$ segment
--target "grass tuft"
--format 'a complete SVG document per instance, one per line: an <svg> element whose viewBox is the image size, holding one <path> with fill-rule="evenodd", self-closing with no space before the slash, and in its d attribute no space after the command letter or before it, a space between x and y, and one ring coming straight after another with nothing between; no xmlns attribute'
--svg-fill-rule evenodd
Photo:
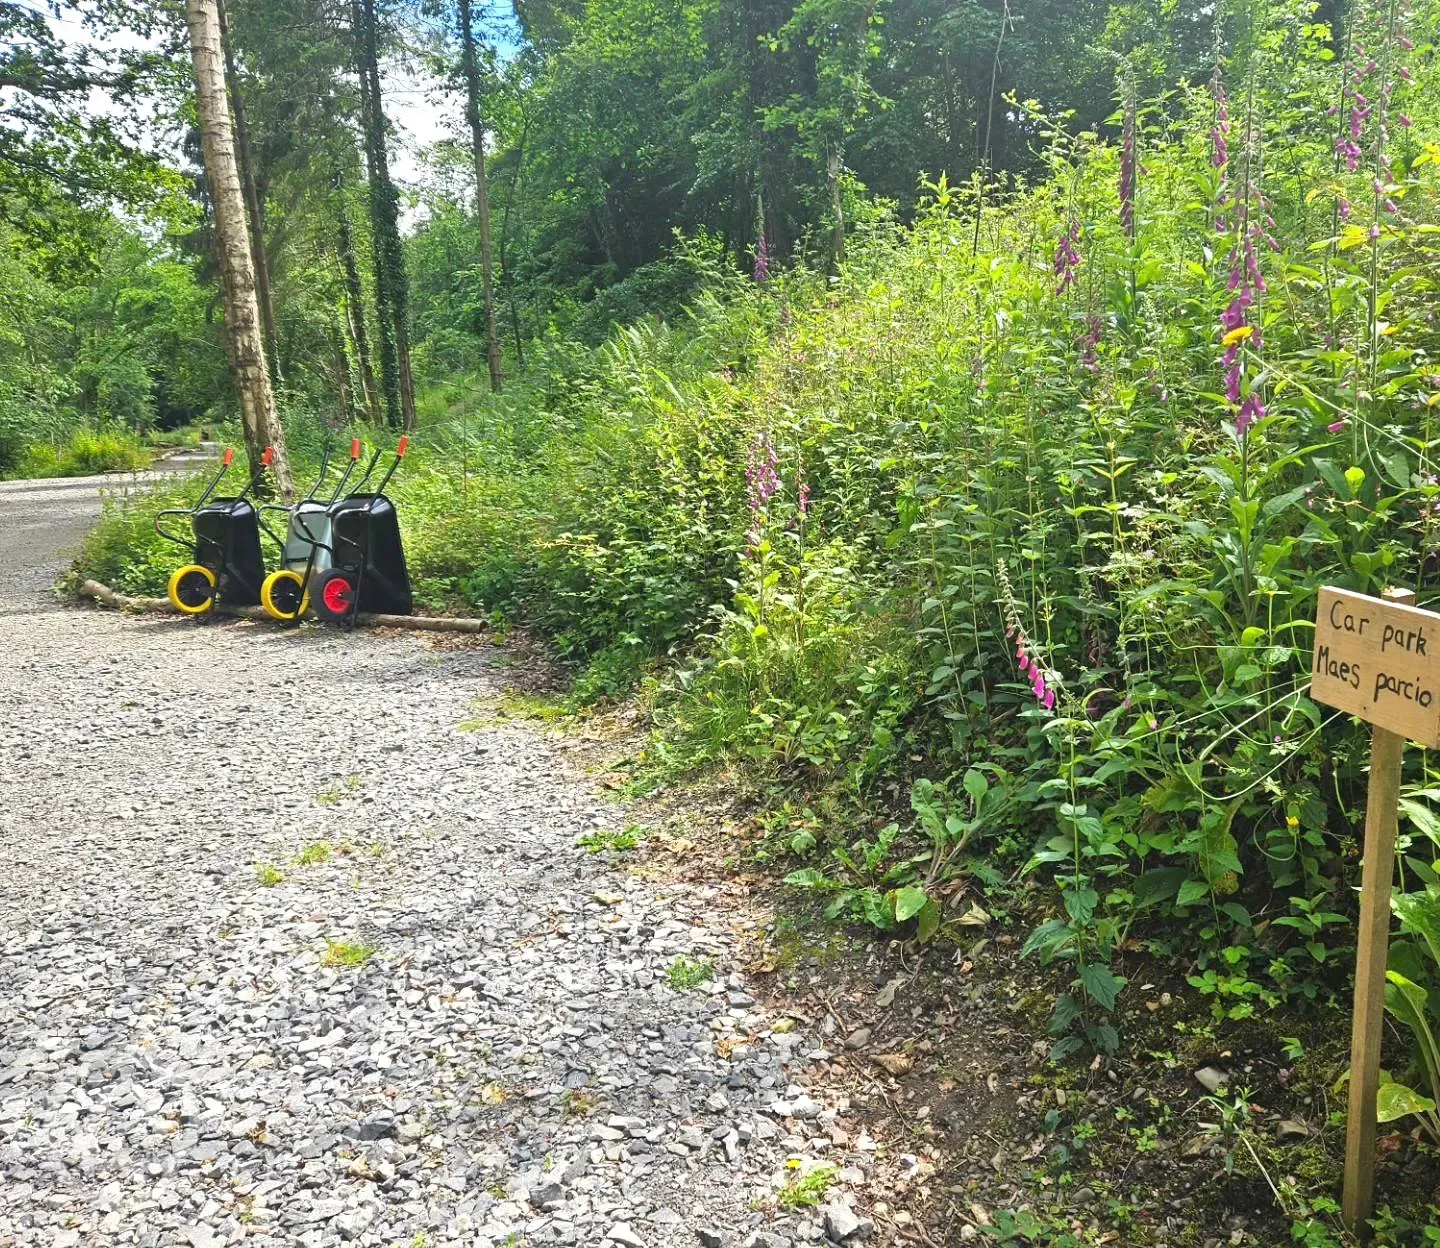
<svg viewBox="0 0 1440 1248"><path fill-rule="evenodd" d="M793 1210L817 1207L827 1194L836 1173L836 1166L822 1163L803 1175L794 1175L778 1195L779 1204L788 1209Z"/></svg>
<svg viewBox="0 0 1440 1248"><path fill-rule="evenodd" d="M364 965L378 950L378 946L362 943L331 940L327 938L325 952L322 956L322 965L333 968L351 968Z"/></svg>
<svg viewBox="0 0 1440 1248"><path fill-rule="evenodd" d="M632 823L622 830L603 829L586 834L577 839L577 846L586 849L593 854L609 851L623 853L635 850L646 836L648 831L640 825Z"/></svg>
<svg viewBox="0 0 1440 1248"><path fill-rule="evenodd" d="M681 955L666 968L665 977L671 988L677 992L690 991L711 980L715 974L713 965L707 960L691 958Z"/></svg>

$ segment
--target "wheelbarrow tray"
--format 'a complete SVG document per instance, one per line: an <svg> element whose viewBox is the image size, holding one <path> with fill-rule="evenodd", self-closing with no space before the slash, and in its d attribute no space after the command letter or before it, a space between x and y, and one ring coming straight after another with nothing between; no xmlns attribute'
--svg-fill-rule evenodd
<svg viewBox="0 0 1440 1248"><path fill-rule="evenodd" d="M330 506L329 513L335 566L351 572L358 587L356 610L360 612L404 615L413 614L413 598L395 506L385 495L350 495Z"/></svg>
<svg viewBox="0 0 1440 1248"><path fill-rule="evenodd" d="M257 511L249 500L232 498L215 498L197 510L192 517L192 527L195 539L195 561L210 570L216 577L218 598L235 605L258 605L265 575Z"/></svg>

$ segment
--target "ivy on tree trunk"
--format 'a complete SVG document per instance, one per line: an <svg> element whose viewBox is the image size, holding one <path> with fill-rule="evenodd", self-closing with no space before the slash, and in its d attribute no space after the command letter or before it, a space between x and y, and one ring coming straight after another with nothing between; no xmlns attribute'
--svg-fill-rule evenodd
<svg viewBox="0 0 1440 1248"><path fill-rule="evenodd" d="M378 41L374 0L352 0L352 16L360 91L362 127L367 165L381 365L387 419L393 424L413 428L416 421L408 342L408 289L398 223L398 193L390 176L378 60Z"/></svg>
<svg viewBox="0 0 1440 1248"><path fill-rule="evenodd" d="M372 364L368 332L366 327L364 294L354 242L353 230L342 187L337 214L337 240L344 279L347 328L354 346L368 418L378 424L381 418L380 400Z"/></svg>

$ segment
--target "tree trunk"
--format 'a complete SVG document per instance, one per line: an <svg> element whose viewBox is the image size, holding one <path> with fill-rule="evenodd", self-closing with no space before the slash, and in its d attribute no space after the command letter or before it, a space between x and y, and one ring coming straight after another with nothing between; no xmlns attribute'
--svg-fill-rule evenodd
<svg viewBox="0 0 1440 1248"><path fill-rule="evenodd" d="M403 425L406 430L415 430L417 420L414 395L414 388L408 338L408 296L403 272L398 283L393 302L396 321L396 343L400 374L400 385ZM398 245L398 229L395 237Z"/></svg>
<svg viewBox="0 0 1440 1248"><path fill-rule="evenodd" d="M283 384L278 349L278 339L273 309L267 251L265 246L263 200L258 191L249 139L244 105L223 0L215 0L228 92L233 115L238 166L248 211L250 245L254 265L257 300L271 374L278 386Z"/></svg>
<svg viewBox="0 0 1440 1248"><path fill-rule="evenodd" d="M389 172L380 79L378 71L378 45L374 0L353 0L352 11L361 94L362 118L370 192L372 235L381 341L380 345L387 414L391 422L412 429L415 423L415 406L408 345L408 292L398 222L398 196Z"/></svg>
<svg viewBox="0 0 1440 1248"><path fill-rule="evenodd" d="M230 358L251 465L256 468L265 446L274 449L272 464L279 493L287 500L293 497L294 490L260 330L252 259L248 242L244 201L239 177L227 98L216 0L185 0L185 18L189 34L207 182L214 208L216 243Z"/></svg>
<svg viewBox="0 0 1440 1248"><path fill-rule="evenodd" d="M374 47L373 20L369 22L360 0L353 0L352 13L360 94L362 135L365 154L372 242L372 264L374 273L379 365L386 419L393 425L400 423L399 373L396 352L390 282L378 225L376 201L380 176L379 162L383 157L383 118L375 119L378 109L373 101L367 64L367 47Z"/></svg>
<svg viewBox="0 0 1440 1248"><path fill-rule="evenodd" d="M342 200L338 214L338 242L344 277L346 297L347 323L355 348L366 409L372 422L379 425L381 418L380 401L373 370L366 326L364 297L348 208Z"/></svg>
<svg viewBox="0 0 1440 1248"><path fill-rule="evenodd" d="M492 391L497 392L501 389L500 351L496 323L492 265L491 218L488 193L484 144L484 128L480 108L480 86L475 44L471 0L458 0L462 42L462 68L466 89L466 116L471 134L476 186L476 211L480 227L483 311L489 377Z"/></svg>
<svg viewBox="0 0 1440 1248"><path fill-rule="evenodd" d="M327 323L331 345L341 417L340 422L328 421L327 426L333 429L345 423L353 422L359 418L359 412L355 405L351 377L350 357L346 345L346 335L337 316L332 313Z"/></svg>
<svg viewBox="0 0 1440 1248"><path fill-rule="evenodd" d="M529 117L525 114L522 121L521 135L516 150L516 167L502 218L500 245L500 264L503 284L507 292L513 334L515 340L518 366L523 370L525 366L525 357L513 274L507 258L507 246L512 209L516 198L525 156L529 122Z"/></svg>

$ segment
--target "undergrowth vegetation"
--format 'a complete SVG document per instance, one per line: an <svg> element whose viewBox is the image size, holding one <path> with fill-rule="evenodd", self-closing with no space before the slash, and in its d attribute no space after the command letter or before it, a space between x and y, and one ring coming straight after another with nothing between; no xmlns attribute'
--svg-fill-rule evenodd
<svg viewBox="0 0 1440 1248"><path fill-rule="evenodd" d="M1140 101L1122 79L1108 131L1073 133L1034 104L1013 102L1050 171L1038 185L929 184L917 217L900 224L882 202L851 221L845 262L833 275L790 268L753 282L726 272L705 237L680 245L705 279L688 318L619 329L598 348L552 343L502 395L480 399L464 378L431 391L419 453L394 482L421 602L432 609L463 604L540 629L577 671L576 701L623 696L643 683L656 725L638 772L642 786L717 767L747 777L791 884L824 893L831 914L935 940L962 917L946 904L960 875L997 890L1034 885L1028 954L1060 969L1052 1022L1055 1056L1117 1049L1116 1002L1146 959L1175 960L1221 1026L1281 1007L1334 1006L1347 993L1368 738L1358 725L1307 696L1317 589L1408 586L1430 605L1440 561L1440 325L1440 74L1434 71L1434 4L1408 15L1389 2L1355 8L1354 28L1335 37L1300 4L1266 6L1210 80ZM1434 1044L1440 1000L1439 776L1424 753L1411 752L1403 795L1401 923L1392 1011L1417 1036L1416 1065L1387 1104L1432 1126L1440 1087ZM156 592L173 561L147 536L144 509L107 514L80 567L121 590Z"/></svg>
<svg viewBox="0 0 1440 1248"><path fill-rule="evenodd" d="M0 429L0 468L4 474L18 478L48 478L81 476L107 473L140 471L150 464L152 457L138 438L124 430L96 430L77 428L52 441L38 440L15 444L13 457L7 463L4 458L4 432Z"/></svg>

